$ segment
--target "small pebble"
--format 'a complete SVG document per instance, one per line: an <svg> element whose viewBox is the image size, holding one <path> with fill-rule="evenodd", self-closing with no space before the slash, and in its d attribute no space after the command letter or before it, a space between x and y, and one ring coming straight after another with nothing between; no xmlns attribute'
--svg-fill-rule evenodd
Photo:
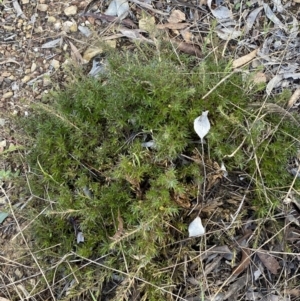
<svg viewBox="0 0 300 301"><path fill-rule="evenodd" d="M10 92L7 92L3 94L3 98L5 99L9 98L13 96L13 92L12 91L8 91Z"/></svg>
<svg viewBox="0 0 300 301"><path fill-rule="evenodd" d="M38 4L37 6L37 10L44 12L47 11L48 7L48 5L46 4Z"/></svg>
<svg viewBox="0 0 300 301"><path fill-rule="evenodd" d="M26 83L30 80L30 76L29 75L25 75L22 79L22 81L21 79L22 83Z"/></svg>
<svg viewBox="0 0 300 301"><path fill-rule="evenodd" d="M77 13L77 6L71 5L73 6L70 6L66 8L65 8L64 12L66 16L76 15Z"/></svg>

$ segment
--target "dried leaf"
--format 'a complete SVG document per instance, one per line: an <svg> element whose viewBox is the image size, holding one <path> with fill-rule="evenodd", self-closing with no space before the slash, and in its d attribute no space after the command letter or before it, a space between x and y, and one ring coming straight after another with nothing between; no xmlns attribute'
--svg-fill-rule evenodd
<svg viewBox="0 0 300 301"><path fill-rule="evenodd" d="M211 4L212 4L212 0L208 0L207 3L208 6L211 11L211 12L216 19L221 20L227 19L231 19L233 18L232 13L227 7L219 5L216 9L212 9Z"/></svg>
<svg viewBox="0 0 300 301"><path fill-rule="evenodd" d="M248 276L246 275L244 275L231 285L230 286L228 290L225 295L223 300L232 300L235 298L230 298L231 296L235 294L240 290L247 284L248 284Z"/></svg>
<svg viewBox="0 0 300 301"><path fill-rule="evenodd" d="M119 19L123 19L128 15L129 11L129 5L127 0L112 0L109 5L109 6L105 12L104 14L106 15L113 16L117 16L121 18Z"/></svg>
<svg viewBox="0 0 300 301"><path fill-rule="evenodd" d="M217 246L212 248L207 251L209 255L211 253L216 253L222 255L222 257L226 259L227 260L232 260L233 256L233 252L229 249L227 245L222 245L224 246Z"/></svg>
<svg viewBox="0 0 300 301"><path fill-rule="evenodd" d="M188 28L185 29L180 31L181 36L183 37L184 41L188 43L192 43L193 38L193 34L190 32ZM185 23L180 23L183 24Z"/></svg>
<svg viewBox="0 0 300 301"><path fill-rule="evenodd" d="M21 16L26 19L27 19L22 10L20 6L18 1L16 0L11 1L13 2L13 6L16 11L17 15L17 17Z"/></svg>
<svg viewBox="0 0 300 301"><path fill-rule="evenodd" d="M87 48L83 55L83 59L87 62L88 62L94 57L99 54L100 54L104 52L103 43L96 43L96 44ZM106 41L105 44L106 45L110 47L115 48L116 46L116 41L114 40L108 40L110 41Z"/></svg>
<svg viewBox="0 0 300 301"><path fill-rule="evenodd" d="M153 44L153 41L144 37L140 32L144 32L142 30L136 29L129 29L124 27L120 27L119 30L124 36L131 39L143 41L147 42L151 44Z"/></svg>
<svg viewBox="0 0 300 301"><path fill-rule="evenodd" d="M285 25L279 20L273 12L268 4L264 3L263 4L264 10L266 15L269 20L270 20L276 25L280 28L286 31L287 31L287 29Z"/></svg>
<svg viewBox="0 0 300 301"><path fill-rule="evenodd" d="M197 57L201 57L202 54L200 49L197 45L193 44L185 43L186 42L181 42L179 43L173 40L171 41L176 45L177 49L187 54L193 55Z"/></svg>
<svg viewBox="0 0 300 301"><path fill-rule="evenodd" d="M288 110L297 102L300 97L300 88L297 88L291 97L288 102L287 107Z"/></svg>
<svg viewBox="0 0 300 301"><path fill-rule="evenodd" d="M233 68L237 68L244 65L249 62L255 58L257 53L257 49L255 49L255 50L233 61Z"/></svg>
<svg viewBox="0 0 300 301"><path fill-rule="evenodd" d="M169 23L179 23L185 20L185 15L182 11L178 10L173 10L169 18L167 19Z"/></svg>
<svg viewBox="0 0 300 301"><path fill-rule="evenodd" d="M176 29L180 30L178 29L183 29L191 25L188 23L167 23L165 24L160 24L155 27L158 29L167 29L165 28L176 30Z"/></svg>
<svg viewBox="0 0 300 301"><path fill-rule="evenodd" d="M205 229L202 224L200 217L196 217L189 225L188 229L189 235L189 237L193 237L203 235L205 234Z"/></svg>
<svg viewBox="0 0 300 301"><path fill-rule="evenodd" d="M151 5L141 1L137 0L130 0L130 2L132 2L151 11L157 14L162 15L168 16L169 14L153 8Z"/></svg>
<svg viewBox="0 0 300 301"><path fill-rule="evenodd" d="M210 129L210 123L207 115L209 111L204 111L201 116L198 116L194 121L194 129L197 134L200 138L201 139L201 143L203 143L203 139L208 133Z"/></svg>
<svg viewBox="0 0 300 301"><path fill-rule="evenodd" d="M300 297L300 289L294 288L292 289L286 289L285 292L286 294L295 296L296 297ZM299 1L300 3L300 0Z"/></svg>
<svg viewBox="0 0 300 301"><path fill-rule="evenodd" d="M251 30L256 19L259 13L263 8L262 6L261 6L257 8L252 11L248 16L246 20L245 28L245 32L247 33Z"/></svg>
<svg viewBox="0 0 300 301"><path fill-rule="evenodd" d="M258 250L257 254L260 259L264 265L271 273L275 275L278 274L278 270L280 269L280 266L278 262L275 257L272 256L264 252L259 252Z"/></svg>
<svg viewBox="0 0 300 301"><path fill-rule="evenodd" d="M6 212L0 212L0 224L2 224L4 220L8 217L9 214Z"/></svg>
<svg viewBox="0 0 300 301"><path fill-rule="evenodd" d="M86 62L81 55L79 51L73 43L69 41L69 42L71 49L71 56L73 60L80 64L84 64Z"/></svg>
<svg viewBox="0 0 300 301"><path fill-rule="evenodd" d="M41 48L53 48L59 45L59 47L62 43L63 40L60 36L60 38L53 40L42 45Z"/></svg>
<svg viewBox="0 0 300 301"><path fill-rule="evenodd" d="M216 31L217 35L223 40L227 41L229 40L239 38L237 37L241 36L242 32L238 30L234 30L236 29L232 27L227 27L229 28L217 28Z"/></svg>
<svg viewBox="0 0 300 301"><path fill-rule="evenodd" d="M233 270L232 274L234 275L238 275L244 271L245 270L246 270L250 263L250 261L251 251L249 249L241 248L242 254L242 258L240 264L236 267Z"/></svg>
<svg viewBox="0 0 300 301"><path fill-rule="evenodd" d="M211 263L207 264L205 268L204 275L206 276L214 270L219 264L223 257L221 256L217 256Z"/></svg>
<svg viewBox="0 0 300 301"><path fill-rule="evenodd" d="M277 87L279 83L283 80L283 75L277 75L275 76L271 79L267 85L266 89L266 93L269 95L270 95L272 90L273 90L273 88Z"/></svg>

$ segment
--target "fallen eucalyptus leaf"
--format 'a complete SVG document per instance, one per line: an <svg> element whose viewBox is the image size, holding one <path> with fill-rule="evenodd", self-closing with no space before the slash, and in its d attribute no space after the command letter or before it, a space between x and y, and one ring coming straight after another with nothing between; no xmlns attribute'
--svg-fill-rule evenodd
<svg viewBox="0 0 300 301"><path fill-rule="evenodd" d="M257 53L257 49L255 49L255 50L237 59L233 61L233 68L237 68L244 65L249 62L255 58Z"/></svg>
<svg viewBox="0 0 300 301"><path fill-rule="evenodd" d="M287 27L281 22L273 12L268 4L264 3L263 4L264 10L267 17L267 18L280 28L286 31L287 31Z"/></svg>
<svg viewBox="0 0 300 301"><path fill-rule="evenodd" d="M127 1L128 0L112 0L109 5L109 6L105 12L105 15L113 16L117 16L123 19L128 15L129 11L129 5Z"/></svg>
<svg viewBox="0 0 300 301"><path fill-rule="evenodd" d="M0 223L1 225L3 221L7 218L9 214L6 212L0 212Z"/></svg>
<svg viewBox="0 0 300 301"><path fill-rule="evenodd" d="M202 224L200 217L196 217L189 225L188 229L189 235L189 237L193 237L203 235L205 234L205 229Z"/></svg>
<svg viewBox="0 0 300 301"><path fill-rule="evenodd" d="M50 41L42 45L41 48L45 49L46 48L53 48L59 45L61 46L63 40L60 36L60 38Z"/></svg>

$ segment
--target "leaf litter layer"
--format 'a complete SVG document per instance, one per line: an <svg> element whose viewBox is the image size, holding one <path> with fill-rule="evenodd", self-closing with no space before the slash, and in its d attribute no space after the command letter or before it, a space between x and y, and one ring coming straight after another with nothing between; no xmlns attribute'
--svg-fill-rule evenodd
<svg viewBox="0 0 300 301"><path fill-rule="evenodd" d="M35 105L31 114L24 122L25 133L33 140L28 158L31 169L29 183L32 194L38 196L29 213L34 221L30 232L38 248L44 250L40 254L48 281L53 283L53 293L66 300L74 297L103 300L104 296L112 300L191 300L204 294L208 300L214 296L226 300L234 294L235 279L242 275L238 280L241 295L249 293L250 288L243 277L250 277L251 283L258 285L258 281L266 282L266 287L279 279L279 269L268 277L267 270L257 279L251 274L247 276L249 264L264 269L254 249L268 250L275 246L280 254L285 251L291 254L297 246L277 244L282 240L282 232L286 219L282 212L281 199L300 185L286 170L288 159L297 154L297 138L299 129L289 120L275 114L265 114L249 105L261 101L260 89L252 84L239 73L231 73L230 65L211 56L202 61L176 55L166 47L157 50L142 46L139 51L107 54L107 71L96 79L87 77L79 70L69 70L70 78L64 89L54 92L41 103ZM211 126L202 146L193 126L194 119L207 110ZM199 215L207 234L197 238L188 238L188 224ZM273 104L285 102L283 93L278 99L267 100ZM284 262L279 255L279 267L283 270ZM289 275L296 273L295 268L290 268ZM211 268L211 259L218 264ZM219 166L226 165L227 173ZM39 294L38 287L32 294ZM217 251L216 259L211 255ZM228 79L220 83L228 75Z"/></svg>

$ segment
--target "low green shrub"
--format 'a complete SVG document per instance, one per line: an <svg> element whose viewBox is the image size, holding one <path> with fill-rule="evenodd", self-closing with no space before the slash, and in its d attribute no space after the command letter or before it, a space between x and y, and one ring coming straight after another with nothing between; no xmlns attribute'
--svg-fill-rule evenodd
<svg viewBox="0 0 300 301"><path fill-rule="evenodd" d="M42 102L35 105L31 114L23 123L26 132L33 140L28 157L32 172L29 179L32 192L43 199L36 200L31 211L32 217L36 217L41 207L48 209L35 220L33 236L40 248L45 248L44 256L63 256L74 251L73 259L88 258L95 259L103 256L100 266L94 265L76 269L76 263L60 269L48 277L76 276L82 282L77 292L88 290L98 283L100 291L118 276L120 280L114 298L121 301L120 296L128 294L135 288L139 293L142 300L173 300L172 294L177 294L183 282L183 265L171 268L176 262L183 262L193 249L191 242L175 243L187 238L187 226L191 220L189 210L181 208L175 201L175 195L185 195L192 203L197 197L198 185L204 181L201 165L195 158L198 148L201 155L201 146L193 127L193 120L205 110L209 110L211 129L204 146L205 158L219 163L224 162L229 173L243 173L252 190L251 199L259 214L265 214L270 206L276 206L281 192L287 190L293 179L286 171L286 164L289 158L296 153L297 146L294 138L300 131L289 121L275 114L259 115L259 110L248 107L251 102L260 102L261 92L252 90L248 80L243 79L242 73L234 73L219 85L221 80L231 72L230 64L209 57L200 61L184 56L177 56L166 48L159 52L148 47L141 47L140 51L123 53L113 52L107 55L107 72L94 79L77 70L69 79L64 88L52 93ZM84 234L84 243L77 243L74 227L79 229ZM145 147L145 142L154 141L154 147ZM208 91L212 91L207 98L201 99Z"/></svg>

